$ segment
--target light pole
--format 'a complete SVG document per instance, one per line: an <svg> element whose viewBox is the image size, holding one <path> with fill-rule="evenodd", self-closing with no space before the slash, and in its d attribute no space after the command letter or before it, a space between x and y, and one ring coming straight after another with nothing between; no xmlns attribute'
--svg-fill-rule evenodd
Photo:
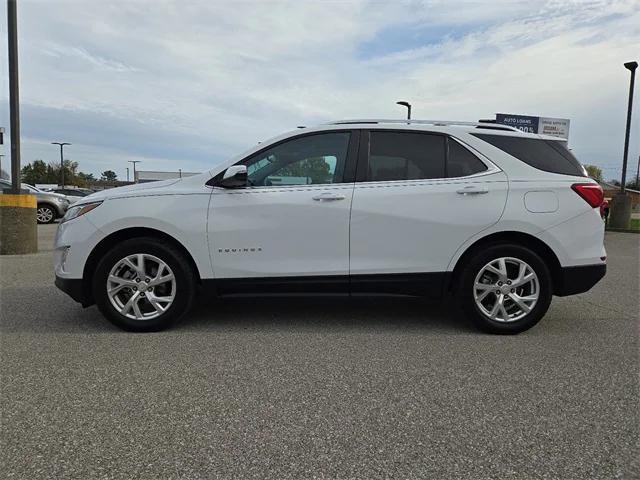
<svg viewBox="0 0 640 480"><path fill-rule="evenodd" d="M60 146L60 152L61 174L61 188L64 188L64 166L63 153L63 149L65 145L72 145L71 143L65 142L51 142L51 144L58 145Z"/></svg>
<svg viewBox="0 0 640 480"><path fill-rule="evenodd" d="M628 228L631 216L631 198L626 195L626 174L631 123L635 76L635 72L638 66L638 61L624 63L624 67L631 72L630 81L628 106L622 170L621 185L621 191L612 198L612 203L610 224L613 228L626 229Z"/></svg>
<svg viewBox="0 0 640 480"><path fill-rule="evenodd" d="M403 106L405 106L407 109L407 120L410 120L411 118L411 105L409 102L403 101L397 101L396 104Z"/></svg>
<svg viewBox="0 0 640 480"><path fill-rule="evenodd" d="M625 63L624 66L631 72L629 93L628 106L626 129L625 138L623 158L622 180L621 185L621 193L625 192L627 162L628 154L630 130L631 124L632 110L635 76L635 72L639 63L634 61Z"/></svg>
<svg viewBox="0 0 640 480"><path fill-rule="evenodd" d="M140 161L128 161L128 162L133 164L133 182L136 183L137 183L136 174L136 164L142 162Z"/></svg>

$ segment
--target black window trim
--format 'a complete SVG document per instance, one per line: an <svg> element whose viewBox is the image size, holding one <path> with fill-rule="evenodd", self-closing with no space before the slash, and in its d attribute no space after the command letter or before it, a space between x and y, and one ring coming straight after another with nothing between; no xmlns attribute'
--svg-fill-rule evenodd
<svg viewBox="0 0 640 480"><path fill-rule="evenodd" d="M356 183L393 183L446 181L473 178L487 175L502 171L501 169L474 148L458 138L452 135L446 133L420 130L411 130L396 128L381 128L377 129L362 129L361 131L355 178ZM381 131L386 132L409 133L413 133L429 135L435 135L445 137L445 162L444 177L417 179L385 180L367 180L367 174L369 165L370 143L371 132L378 132ZM448 177L449 149L449 145L451 141L455 141L468 150L486 167L486 170L462 177Z"/></svg>
<svg viewBox="0 0 640 480"><path fill-rule="evenodd" d="M346 158L343 167L340 182L319 184L298 185L294 184L289 185L259 186L254 186L240 187L240 189L264 189L268 188L272 189L295 188L305 187L334 186L354 183L355 179L356 163L359 152L361 130L345 128L347 129L336 129L307 132L290 136L268 145L246 156L227 167L246 164L250 159L284 143L306 137L325 134L336 133L349 133L350 135ZM222 178L226 168L206 182L206 186L221 188L219 182Z"/></svg>

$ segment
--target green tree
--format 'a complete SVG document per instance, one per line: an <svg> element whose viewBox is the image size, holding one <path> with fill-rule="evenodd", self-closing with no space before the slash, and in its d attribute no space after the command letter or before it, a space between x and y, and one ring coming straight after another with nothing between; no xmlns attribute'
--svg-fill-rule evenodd
<svg viewBox="0 0 640 480"><path fill-rule="evenodd" d="M76 185L79 187L86 187L91 183L95 182L97 180L96 179L92 173L87 174L83 172L78 172L77 177L76 175L77 180Z"/></svg>
<svg viewBox="0 0 640 480"><path fill-rule="evenodd" d="M602 171L599 167L592 165L584 165L585 169L586 169L589 176L590 177L599 182L603 181L602 172Z"/></svg>
<svg viewBox="0 0 640 480"><path fill-rule="evenodd" d="M79 185L83 182L83 178L78 171L79 163L69 160L64 160L63 167L57 162L52 162L47 164L43 161L38 159L29 164L25 165L22 169L21 173L23 182L31 184L60 184L62 177L62 170L64 167L64 179L65 185Z"/></svg>
<svg viewBox="0 0 640 480"><path fill-rule="evenodd" d="M635 177L635 178L631 180L626 183L626 188L632 189L635 190L640 190L640 177L636 176Z"/></svg>
<svg viewBox="0 0 640 480"><path fill-rule="evenodd" d="M106 181L116 181L117 179L117 175L114 171L110 170L107 170L101 173L101 180Z"/></svg>
<svg viewBox="0 0 640 480"><path fill-rule="evenodd" d="M37 183L49 183L49 169L47 165L44 161L38 159L31 163L24 166L21 171L22 181L26 183L34 185Z"/></svg>

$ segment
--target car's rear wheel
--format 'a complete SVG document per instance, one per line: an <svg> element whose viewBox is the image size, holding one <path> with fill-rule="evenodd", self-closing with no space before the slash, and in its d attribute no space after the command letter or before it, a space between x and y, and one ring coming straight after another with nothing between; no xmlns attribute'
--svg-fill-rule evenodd
<svg viewBox="0 0 640 480"><path fill-rule="evenodd" d="M93 280L93 293L97 305L106 318L121 328L131 331L155 331L165 329L187 312L193 301L196 285L194 272L190 266L190 262L181 251L165 241L153 238L135 238L118 244L108 252L100 262L95 272Z"/></svg>
<svg viewBox="0 0 640 480"><path fill-rule="evenodd" d="M55 212L53 208L47 205L39 204L37 207L36 213L37 223L42 224L46 224L51 223L55 220L56 216Z"/></svg>
<svg viewBox="0 0 640 480"><path fill-rule="evenodd" d="M534 326L545 314L549 307L553 292L551 275L545 262L533 250L517 245L505 244L492 246L479 252L469 260L462 273L457 292L459 304L466 316L478 327L486 332L511 334L521 332Z"/></svg>

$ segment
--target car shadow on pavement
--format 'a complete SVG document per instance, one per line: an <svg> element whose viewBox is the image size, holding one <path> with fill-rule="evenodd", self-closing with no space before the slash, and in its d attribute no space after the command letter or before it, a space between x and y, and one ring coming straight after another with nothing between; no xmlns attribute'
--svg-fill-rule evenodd
<svg viewBox="0 0 640 480"><path fill-rule="evenodd" d="M190 312L172 327L170 331L189 332L224 332L249 330L258 331L315 331L328 333L348 330L369 332L399 330L418 330L433 333L457 333L474 330L467 322L455 315L452 307L447 304L432 303L410 298L343 298L339 297L249 298L219 299L202 297ZM50 287L18 286L6 288L2 293L3 306L0 325L2 333L19 332L86 333L115 332L121 331L107 321L95 306L83 308L62 293ZM23 303L24 298L32 298L28 306Z"/></svg>
<svg viewBox="0 0 640 480"><path fill-rule="evenodd" d="M402 298L393 298L289 297L290 298L237 298L200 300L199 304L174 327L183 330L219 330L261 329L314 330L321 331L342 330L385 331L403 329L448 332L475 331L468 323L455 314L451 306L446 303L433 303L418 299Z"/></svg>

